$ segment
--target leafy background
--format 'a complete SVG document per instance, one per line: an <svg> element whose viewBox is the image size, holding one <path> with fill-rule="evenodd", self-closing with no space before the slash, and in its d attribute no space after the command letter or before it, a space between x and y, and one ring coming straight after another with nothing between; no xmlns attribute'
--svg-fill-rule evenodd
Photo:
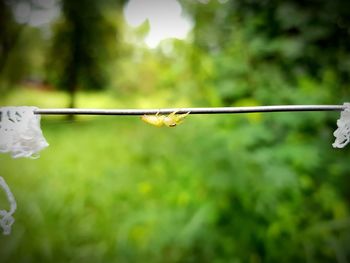
<svg viewBox="0 0 350 263"><path fill-rule="evenodd" d="M341 150L331 148L338 112L310 112L231 115L190 115L183 124L173 129L160 129L142 123L138 117L77 117L73 120L58 116L42 116L42 129L50 145L37 160L13 159L6 155L0 155L0 171L15 195L18 205L12 235L0 237L0 262L180 262L348 262L350 258L349 175L349 147ZM350 99L349 78L349 4L343 1L313 1L302 3L291 1L181 1L182 6L194 24L189 40L165 39L156 49L149 49L142 43L149 29L147 22L137 28L129 28L121 14L125 1L98 1L80 0L73 3L69 0L56 3L61 7L61 14L55 22L49 25L49 37L45 30L16 22L10 10L19 4L15 1L0 1L2 16L0 61L1 105L34 105L45 108L70 106L92 108L144 108L214 106L242 106L288 104L341 104ZM1 194L1 208L7 205L5 196ZM126 38L137 39L131 43Z"/></svg>

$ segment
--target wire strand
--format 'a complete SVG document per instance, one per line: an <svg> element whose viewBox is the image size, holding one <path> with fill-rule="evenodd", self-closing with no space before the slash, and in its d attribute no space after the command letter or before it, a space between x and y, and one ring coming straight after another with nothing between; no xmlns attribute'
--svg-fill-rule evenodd
<svg viewBox="0 0 350 263"><path fill-rule="evenodd" d="M174 112L178 113L203 114L225 114L246 113L269 112L293 112L297 111L301 112L308 111L341 111L347 108L343 105L277 105L273 106L263 106L241 107L217 107L195 108L174 108L152 109L94 109L72 108L61 108L39 109L35 110L33 114L50 115L139 115L164 114L168 114Z"/></svg>

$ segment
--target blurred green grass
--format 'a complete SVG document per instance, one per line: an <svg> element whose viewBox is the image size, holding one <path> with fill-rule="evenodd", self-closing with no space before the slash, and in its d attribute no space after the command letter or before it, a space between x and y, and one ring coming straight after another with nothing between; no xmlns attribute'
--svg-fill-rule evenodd
<svg viewBox="0 0 350 263"><path fill-rule="evenodd" d="M349 215L348 206L341 194L346 188L344 181L349 171L345 151L330 150L332 132L320 124L329 116L333 118L334 113L304 113L301 118L297 114L243 115L188 116L182 125L175 128L157 128L142 122L139 117L109 116L80 117L72 122L61 116L42 116L42 129L50 146L42 151L39 159L11 159L8 155L0 154L0 175L4 177L17 199L18 209L14 215L16 220L11 236L0 236L0 262L227 262L249 257L251 262L264 259L271 262L281 258L281 253L286 256L286 262L294 262L305 258L305 252L313 259L335 259L335 250L326 245L337 236L336 242L347 244ZM16 90L0 100L2 105L35 105L41 107L65 107L68 98L62 93L31 90ZM126 101L122 98L113 98L107 93L80 93L78 107L126 107L134 103L133 107L143 107L145 102L158 108L167 102L156 96L151 100L136 97ZM347 226L340 232L333 228L339 220ZM344 244L341 253L349 253ZM174 105L186 105L182 100ZM0 203L3 208L4 197Z"/></svg>
<svg viewBox="0 0 350 263"><path fill-rule="evenodd" d="M163 246L178 242L182 244L208 220L204 200L206 196L194 173L188 165L188 161L197 153L191 149L191 138L185 124L175 129L161 129L149 126L136 117L114 117L80 118L76 122L68 121L61 117L48 117L42 119L42 129L50 146L42 151L40 159L12 159L6 155L0 155L1 173L14 193L18 204L18 209L15 214L16 221L11 236L0 238L0 253L4 262L36 262L40 261L51 262L108 262L112 260L135 260L142 254L147 254L160 261L165 258L161 251L167 250L175 255L168 257L169 263L179 257L181 252ZM20 95L13 93L4 104L9 105L37 105L41 107L62 107L66 100L66 95L59 93L27 91ZM111 106L119 104L115 101L109 100L107 95L80 95L83 104L87 107L105 105Z"/></svg>
<svg viewBox="0 0 350 263"><path fill-rule="evenodd" d="M202 199L196 180L184 172L181 179L178 171L174 174L172 161L175 157L174 145L182 137L181 130L173 132L154 131L135 120L119 118L107 120L71 123L52 123L45 121L42 125L46 138L50 143L50 147L43 151L39 160L12 159L2 155L0 161L1 172L8 182L17 199L18 209L15 216L17 221L13 228L13 233L8 239L17 241L15 245L3 239L2 250L19 257L36 253L45 260L65 256L77 257L80 253L84 261L95 262L105 258L106 252L116 250L119 245L131 249L130 253L149 244L167 224L175 224L182 230L196 211L198 202ZM184 170L184 163L180 164L179 170ZM171 233L170 239L176 237L175 233ZM26 251L17 255L18 249Z"/></svg>

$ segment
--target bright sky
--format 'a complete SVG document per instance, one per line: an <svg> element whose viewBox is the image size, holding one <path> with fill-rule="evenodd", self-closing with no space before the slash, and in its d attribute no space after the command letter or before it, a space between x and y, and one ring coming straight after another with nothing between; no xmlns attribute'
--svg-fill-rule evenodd
<svg viewBox="0 0 350 263"><path fill-rule="evenodd" d="M151 48L156 47L163 39L172 38L185 39L192 27L192 23L182 15L182 6L175 0L130 0L125 8L124 13L127 21L130 25L135 27L140 25L148 19L150 24L150 31L145 40L146 44Z"/></svg>

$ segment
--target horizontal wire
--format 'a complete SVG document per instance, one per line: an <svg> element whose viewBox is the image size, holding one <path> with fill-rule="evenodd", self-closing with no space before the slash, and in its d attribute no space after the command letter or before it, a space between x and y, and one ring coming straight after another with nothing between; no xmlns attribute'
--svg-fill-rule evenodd
<svg viewBox="0 0 350 263"><path fill-rule="evenodd" d="M174 108L152 109L94 109L72 108L61 108L39 109L35 110L33 114L50 115L139 115L164 114L168 114L174 112L178 113L203 114L222 114L245 113L270 112L291 112L298 111L302 112L307 111L342 111L347 107L343 105L276 105L274 106L261 106L239 107L217 107L195 108Z"/></svg>

